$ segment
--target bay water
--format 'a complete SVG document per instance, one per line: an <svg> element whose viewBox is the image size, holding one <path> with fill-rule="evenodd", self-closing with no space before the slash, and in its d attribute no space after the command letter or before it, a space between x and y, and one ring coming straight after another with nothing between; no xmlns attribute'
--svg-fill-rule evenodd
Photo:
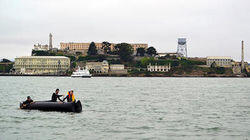
<svg viewBox="0 0 250 140"><path fill-rule="evenodd" d="M183 139L187 140L204 139L217 139L221 140L250 139L250 79L246 78L158 78L96 77L86 79L82 78L58 77L0 77L0 140L14 140L31 139L35 140L74 139L174 139ZM83 109L81 113L49 112L34 110L23 110L19 109L19 103L25 100L27 96L31 96L34 101L45 100L49 100L56 87L60 89L60 94L66 95L67 91L74 90L76 98L82 102Z"/></svg>

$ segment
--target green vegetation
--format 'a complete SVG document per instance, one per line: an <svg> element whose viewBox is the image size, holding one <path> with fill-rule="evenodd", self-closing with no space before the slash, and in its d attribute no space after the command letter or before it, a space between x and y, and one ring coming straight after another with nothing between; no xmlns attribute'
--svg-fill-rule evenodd
<svg viewBox="0 0 250 140"><path fill-rule="evenodd" d="M141 57L145 55L146 52L144 48L137 48L137 51L136 56L141 56Z"/></svg>
<svg viewBox="0 0 250 140"><path fill-rule="evenodd" d="M12 62L10 60L3 58L0 62L1 63L7 63Z"/></svg>
<svg viewBox="0 0 250 140"><path fill-rule="evenodd" d="M32 50L32 56L56 56L56 53L48 51L42 51L36 50Z"/></svg>
<svg viewBox="0 0 250 140"><path fill-rule="evenodd" d="M12 68L13 68L13 64L10 60L3 58L0 62L0 73L9 73Z"/></svg>
<svg viewBox="0 0 250 140"><path fill-rule="evenodd" d="M133 60L132 53L133 55L133 50L131 45L126 43L120 43L122 44L117 44L115 47L116 50L118 55L119 55L119 56L121 60L121 61L126 62L131 62Z"/></svg>
<svg viewBox="0 0 250 140"><path fill-rule="evenodd" d="M9 73L10 71L13 67L13 63L7 63L5 64L0 64L0 73Z"/></svg>
<svg viewBox="0 0 250 140"><path fill-rule="evenodd" d="M111 54L111 43L110 43L106 41L105 41L103 42L102 43L102 49L104 50L104 54Z"/></svg>
<svg viewBox="0 0 250 140"><path fill-rule="evenodd" d="M225 74L226 70L224 67L211 67L208 72L208 74Z"/></svg>
<svg viewBox="0 0 250 140"><path fill-rule="evenodd" d="M105 55L93 55L89 56L90 55L86 56L79 56L77 60L75 60L79 62L80 61L97 61L102 62L100 61L106 60L107 56Z"/></svg>
<svg viewBox="0 0 250 140"><path fill-rule="evenodd" d="M149 56L153 56L157 55L157 52L155 48L151 46L151 47L148 48L146 52Z"/></svg>
<svg viewBox="0 0 250 140"><path fill-rule="evenodd" d="M87 53L89 53L87 54L91 56L92 55L97 55L97 51L96 46L94 42L91 42Z"/></svg>

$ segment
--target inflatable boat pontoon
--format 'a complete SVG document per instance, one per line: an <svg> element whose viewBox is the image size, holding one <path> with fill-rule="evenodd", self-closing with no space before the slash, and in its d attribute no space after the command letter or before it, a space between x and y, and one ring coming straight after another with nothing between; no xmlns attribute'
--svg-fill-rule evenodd
<svg viewBox="0 0 250 140"><path fill-rule="evenodd" d="M70 112L76 112L78 113L82 111L82 106L80 101L79 100L76 102L59 102L43 101L36 101L26 106L22 106L24 105L21 103L20 104L20 109L26 109L35 110L52 111Z"/></svg>

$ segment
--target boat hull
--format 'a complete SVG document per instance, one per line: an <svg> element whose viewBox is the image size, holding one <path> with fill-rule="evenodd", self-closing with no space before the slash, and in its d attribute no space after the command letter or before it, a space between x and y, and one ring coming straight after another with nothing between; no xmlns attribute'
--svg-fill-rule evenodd
<svg viewBox="0 0 250 140"><path fill-rule="evenodd" d="M42 101L37 101L35 102L34 102L26 106L22 106L24 105L21 103L20 104L20 108L23 109L36 110L49 111L53 111L70 112L76 112L78 113L82 111L82 106L80 101L74 102L58 102Z"/></svg>

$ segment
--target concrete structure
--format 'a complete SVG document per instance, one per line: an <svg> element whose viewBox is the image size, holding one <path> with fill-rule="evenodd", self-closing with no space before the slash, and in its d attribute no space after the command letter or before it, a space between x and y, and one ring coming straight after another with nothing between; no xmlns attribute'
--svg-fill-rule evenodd
<svg viewBox="0 0 250 140"><path fill-rule="evenodd" d="M49 74L53 75L61 73L65 73L70 67L70 60L68 57L60 56L23 56L25 57L21 57L15 58L15 61L14 68L17 74Z"/></svg>
<svg viewBox="0 0 250 140"><path fill-rule="evenodd" d="M127 68L126 70L123 64L111 64L110 67L109 72L112 74L127 74Z"/></svg>
<svg viewBox="0 0 250 140"><path fill-rule="evenodd" d="M245 68L244 61L244 41L242 41L242 45L241 52L242 50L241 54L242 52L241 57L241 71L243 72Z"/></svg>
<svg viewBox="0 0 250 140"><path fill-rule="evenodd" d="M109 71L109 65L107 61L105 60L102 62L86 62L86 67L89 71L90 69L90 72L99 73L108 73Z"/></svg>
<svg viewBox="0 0 250 140"><path fill-rule="evenodd" d="M154 57L165 57L167 54L168 53L159 53Z"/></svg>
<svg viewBox="0 0 250 140"><path fill-rule="evenodd" d="M158 57L163 57L167 56L174 57L172 56L178 57L179 56L178 53L159 53L155 56Z"/></svg>
<svg viewBox="0 0 250 140"><path fill-rule="evenodd" d="M133 54L136 55L138 47L139 48L144 48L145 50L146 51L148 47L148 44L132 44L134 43L130 44L131 45L134 52Z"/></svg>
<svg viewBox="0 0 250 140"><path fill-rule="evenodd" d="M168 53L166 54L172 57L174 56L178 57L178 53Z"/></svg>
<svg viewBox="0 0 250 140"><path fill-rule="evenodd" d="M232 67L232 58L230 57L216 56L209 56L208 58L207 56L207 60L206 63L208 67L209 65L209 67L214 63L217 65L215 66L224 67Z"/></svg>
<svg viewBox="0 0 250 140"><path fill-rule="evenodd" d="M167 72L171 69L171 65L170 64L166 65L156 65L158 64L154 65L149 64L147 67L147 71L154 72Z"/></svg>
<svg viewBox="0 0 250 140"><path fill-rule="evenodd" d="M60 49L63 50L67 50L73 53L80 52L83 54L81 55L87 55L88 49L90 45L90 43L77 43L72 42L68 43L60 43ZM138 48L143 48L147 49L148 48L148 44L131 44L132 47L134 51L134 54L136 54L137 47ZM104 51L103 44L101 43L95 43L96 47L97 50L99 54L102 54ZM111 47L111 51L113 51L115 47L116 44L114 43L109 43L111 44L110 49Z"/></svg>
<svg viewBox="0 0 250 140"><path fill-rule="evenodd" d="M37 46L35 43L34 48L33 50L40 51L45 51L52 50L53 49L52 42L52 35L50 32L49 37L49 45L45 44L47 45L42 45L38 43Z"/></svg>
<svg viewBox="0 0 250 140"><path fill-rule="evenodd" d="M48 51L49 50L49 46L47 45L42 45L38 43L37 45L34 45L34 49L32 50L41 51Z"/></svg>
<svg viewBox="0 0 250 140"><path fill-rule="evenodd" d="M179 57L187 57L187 43L186 38L178 38L177 55L178 53Z"/></svg>
<svg viewBox="0 0 250 140"><path fill-rule="evenodd" d="M49 49L51 50L53 48L52 43L52 34L50 32L49 37Z"/></svg>

